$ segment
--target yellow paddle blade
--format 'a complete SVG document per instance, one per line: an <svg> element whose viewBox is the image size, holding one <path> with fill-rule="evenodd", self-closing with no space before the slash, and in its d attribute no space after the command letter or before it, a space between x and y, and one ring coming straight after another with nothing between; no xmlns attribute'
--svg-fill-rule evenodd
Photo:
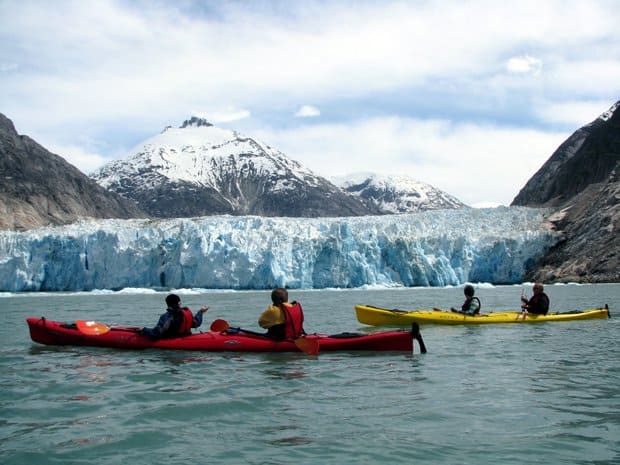
<svg viewBox="0 0 620 465"><path fill-rule="evenodd" d="M78 330L84 334L91 335L99 335L107 333L111 328L105 324L96 322L95 321L77 320L76 323Z"/></svg>
<svg viewBox="0 0 620 465"><path fill-rule="evenodd" d="M320 346L318 339L310 339L305 337L301 337L294 340L295 345L302 351L307 354L315 356L319 354Z"/></svg>
<svg viewBox="0 0 620 465"><path fill-rule="evenodd" d="M212 323L210 327L211 331L217 332L221 332L225 331L230 328L229 324L226 320L222 319L217 319L212 322Z"/></svg>

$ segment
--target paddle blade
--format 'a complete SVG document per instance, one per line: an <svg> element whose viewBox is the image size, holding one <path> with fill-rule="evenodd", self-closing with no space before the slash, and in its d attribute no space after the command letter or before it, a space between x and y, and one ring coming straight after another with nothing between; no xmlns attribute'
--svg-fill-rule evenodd
<svg viewBox="0 0 620 465"><path fill-rule="evenodd" d="M111 328L105 324L96 322L95 321L77 320L76 325L79 331L87 335L99 335L107 333Z"/></svg>
<svg viewBox="0 0 620 465"><path fill-rule="evenodd" d="M295 345L302 351L308 355L317 356L320 350L320 345L318 339L309 339L305 337L301 337L294 340Z"/></svg>
<svg viewBox="0 0 620 465"><path fill-rule="evenodd" d="M427 350L420 332L420 328L418 323L414 322L412 325L411 333L414 340L415 340L419 343L421 353L427 353Z"/></svg>
<svg viewBox="0 0 620 465"><path fill-rule="evenodd" d="M212 322L212 323L210 327L211 331L217 332L221 332L225 331L230 328L229 324L226 320L222 319L217 319Z"/></svg>

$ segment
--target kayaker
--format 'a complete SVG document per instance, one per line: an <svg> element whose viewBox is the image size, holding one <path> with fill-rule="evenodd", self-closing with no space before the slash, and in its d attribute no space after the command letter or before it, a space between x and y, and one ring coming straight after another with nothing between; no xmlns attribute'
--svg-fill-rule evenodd
<svg viewBox="0 0 620 465"><path fill-rule="evenodd" d="M258 322L260 327L267 329L266 335L271 338L280 340L285 339L296 339L302 335L306 334L303 328L304 315L301 305L297 302L288 303L288 291L283 288L275 288L271 294L272 303L260 316Z"/></svg>
<svg viewBox="0 0 620 465"><path fill-rule="evenodd" d="M521 296L521 300L522 304L521 307L524 312L535 314L540 314L545 315L548 313L550 302L549 298L544 292L544 288L542 283L535 283L533 286L533 296L528 300L525 296Z"/></svg>
<svg viewBox="0 0 620 465"><path fill-rule="evenodd" d="M479 315L481 306L480 298L474 296L475 291L473 286L468 284L464 288L464 294L466 298L460 310L453 307L451 309L452 311L469 315L473 316L475 315Z"/></svg>
<svg viewBox="0 0 620 465"><path fill-rule="evenodd" d="M152 339L172 338L186 336L191 334L191 328L199 327L202 323L203 315L210 307L204 305L194 316L189 308L180 306L181 300L179 296L175 294L169 294L165 299L167 306L166 312L160 316L159 320L156 326L152 328L142 328L141 333Z"/></svg>

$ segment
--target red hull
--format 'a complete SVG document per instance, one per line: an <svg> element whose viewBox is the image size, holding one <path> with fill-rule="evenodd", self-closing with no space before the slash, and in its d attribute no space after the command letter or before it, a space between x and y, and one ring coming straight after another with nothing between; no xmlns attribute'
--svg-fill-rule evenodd
<svg viewBox="0 0 620 465"><path fill-rule="evenodd" d="M43 344L52 345L94 346L134 350L152 348L180 350L251 352L297 352L301 350L291 341L276 341L259 335L240 332L231 334L210 331L180 338L154 341L138 333L137 328L125 327L113 327L108 333L96 335L87 335L80 332L74 325L48 320L44 318L27 318L31 340ZM316 334L305 336L319 341L321 351L413 351L413 343L412 332L400 330L360 335L340 335L336 337Z"/></svg>

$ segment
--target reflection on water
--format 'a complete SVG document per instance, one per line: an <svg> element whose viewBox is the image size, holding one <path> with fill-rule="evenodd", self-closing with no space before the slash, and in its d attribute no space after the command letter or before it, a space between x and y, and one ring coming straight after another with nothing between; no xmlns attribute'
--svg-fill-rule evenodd
<svg viewBox="0 0 620 465"><path fill-rule="evenodd" d="M278 369L266 369L262 371L268 378L275 379L291 380L292 379L300 379L306 377L306 373L302 370L298 370L284 369L286 370Z"/></svg>

